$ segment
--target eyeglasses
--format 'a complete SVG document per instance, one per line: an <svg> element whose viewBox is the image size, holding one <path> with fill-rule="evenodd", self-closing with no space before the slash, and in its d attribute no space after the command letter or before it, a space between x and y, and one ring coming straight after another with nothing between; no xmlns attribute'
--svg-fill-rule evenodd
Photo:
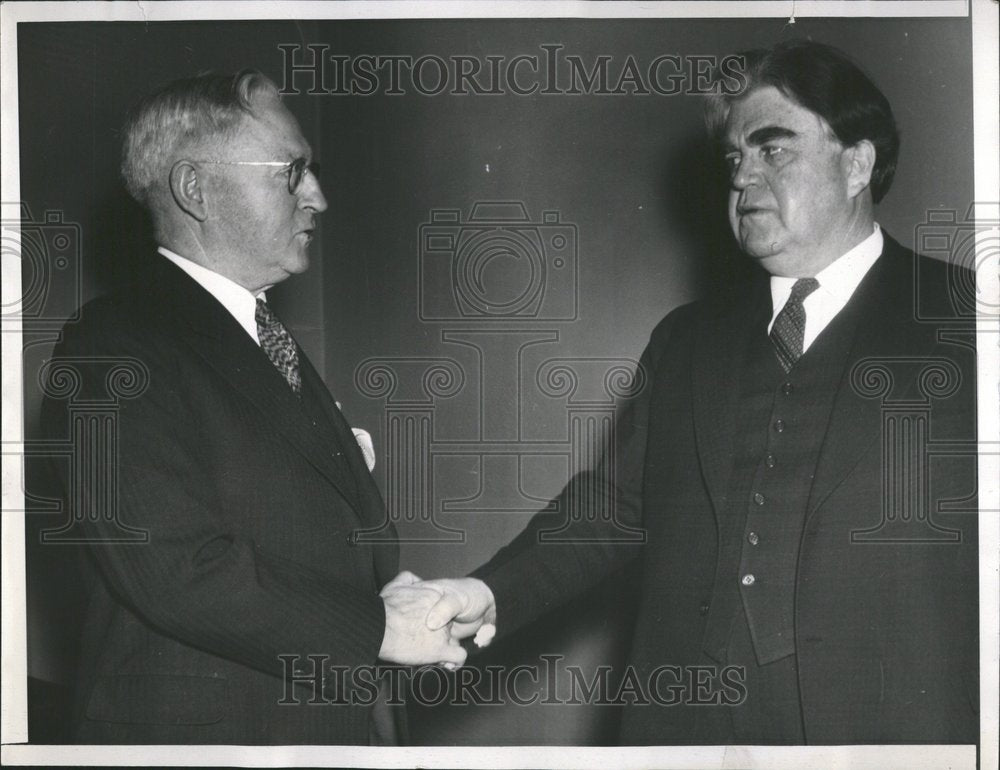
<svg viewBox="0 0 1000 770"><path fill-rule="evenodd" d="M317 162L310 162L302 156L290 162L278 161L234 161L200 160L194 162L221 165L254 166L261 166L284 167L288 175L288 190L290 194L296 194L300 187L307 171L318 179L321 165Z"/></svg>

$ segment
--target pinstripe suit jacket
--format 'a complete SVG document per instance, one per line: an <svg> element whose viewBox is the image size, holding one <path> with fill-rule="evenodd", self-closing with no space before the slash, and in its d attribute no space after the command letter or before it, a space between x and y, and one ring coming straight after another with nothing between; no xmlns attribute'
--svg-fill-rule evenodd
<svg viewBox="0 0 1000 770"><path fill-rule="evenodd" d="M300 705L288 705L283 656L298 656L300 672L313 674L311 655L331 666L374 665L384 632L384 609L377 590L397 571L398 547L358 544L354 530L386 524L384 506L347 424L304 354L301 358L305 398L300 402L262 351L211 294L157 254L150 282L122 296L96 300L84 306L80 322L68 325L53 357L78 371L78 390L72 400L48 398L42 412L48 435L65 435L69 421L66 404L107 403L108 367L124 360L140 373L139 393L117 400L110 453L95 446L83 448L75 468L62 466L61 477L76 515L82 518L97 576L84 628L76 716L79 741L114 743L368 743L370 706L304 705L313 692L298 688ZM146 543L114 543L123 526L148 534ZM110 517L99 485L87 479L109 479L116 513ZM85 473L86 462L104 468L103 474Z"/></svg>

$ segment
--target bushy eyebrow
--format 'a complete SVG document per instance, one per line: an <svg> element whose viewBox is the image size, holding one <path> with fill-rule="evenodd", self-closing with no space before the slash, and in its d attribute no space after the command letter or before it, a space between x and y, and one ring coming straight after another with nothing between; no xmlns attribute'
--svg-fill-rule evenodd
<svg viewBox="0 0 1000 770"><path fill-rule="evenodd" d="M755 146L759 146L775 139L788 139L795 138L798 134L794 131L790 129L778 126L766 126L754 131L749 135L747 140L750 145Z"/></svg>
<svg viewBox="0 0 1000 770"><path fill-rule="evenodd" d="M773 125L763 127L755 130L748 135L747 142L750 146L757 147L776 139L789 139L797 137L798 133L791 129L780 126ZM738 147L735 142L728 138L722 141L722 150L727 153L736 151Z"/></svg>

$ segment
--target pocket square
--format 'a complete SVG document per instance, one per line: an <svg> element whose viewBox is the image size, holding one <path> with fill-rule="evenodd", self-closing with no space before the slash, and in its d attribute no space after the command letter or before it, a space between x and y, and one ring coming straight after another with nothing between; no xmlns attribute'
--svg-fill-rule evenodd
<svg viewBox="0 0 1000 770"><path fill-rule="evenodd" d="M362 453L368 469L371 473L375 466L375 455L372 437L366 430L358 428L352 428L353 433Z"/></svg>
<svg viewBox="0 0 1000 770"><path fill-rule="evenodd" d="M370 434L366 430L358 428L351 429L360 448L369 472L373 471L375 464L375 455L373 441ZM341 402L335 401L336 407L342 411L342 407Z"/></svg>

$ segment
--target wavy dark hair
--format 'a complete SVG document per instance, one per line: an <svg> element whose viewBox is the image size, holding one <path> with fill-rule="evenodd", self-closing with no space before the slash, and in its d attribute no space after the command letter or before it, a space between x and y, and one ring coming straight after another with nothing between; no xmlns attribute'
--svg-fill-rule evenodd
<svg viewBox="0 0 1000 770"><path fill-rule="evenodd" d="M735 95L721 93L710 98L706 111L706 121L712 137L719 139L732 101L762 86L773 86L788 98L824 119L844 146L852 146L862 140L869 140L877 152L870 185L874 202L879 202L890 189L896 167L900 143L899 133L888 100L861 68L841 51L831 46L807 40L781 42L769 50L753 50L738 54L743 62L744 87Z"/></svg>

